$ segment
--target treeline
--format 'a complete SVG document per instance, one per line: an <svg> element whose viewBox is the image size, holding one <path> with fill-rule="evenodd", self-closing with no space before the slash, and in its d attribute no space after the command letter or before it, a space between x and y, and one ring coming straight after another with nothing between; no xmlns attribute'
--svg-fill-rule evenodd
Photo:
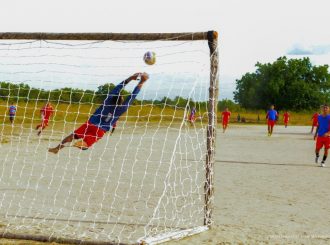
<svg viewBox="0 0 330 245"><path fill-rule="evenodd" d="M109 93L116 86L111 83L107 83L98 87L97 90L85 90L66 87L60 89L48 90L35 88L23 83L17 84L9 82L0 82L0 100L8 101L8 103L27 102L32 102L36 101L41 102L49 101L53 103L76 104L101 104ZM188 109L194 107L200 112L206 112L208 101L201 101L197 102L190 99L179 96L174 98L164 97L160 99L152 100L145 99L141 100L136 99L132 104L139 105L139 104L146 105L150 105L164 107L163 106L182 109L188 107ZM231 100L225 99L218 102L218 106L217 107L218 111L222 111L227 107L231 110L237 112L244 111L246 110L239 105ZM130 94L127 90L123 90L122 93L124 96Z"/></svg>
<svg viewBox="0 0 330 245"><path fill-rule="evenodd" d="M0 82L0 99L5 100L10 100L11 102L30 101L57 101L60 103L101 103L106 97L109 91L115 87L115 85L110 83L98 87L96 91L91 90L87 90L77 89L67 87L59 89L49 90L35 88L31 87L27 84L22 83L16 84L9 82ZM127 94L127 91L123 91L123 94Z"/></svg>
<svg viewBox="0 0 330 245"><path fill-rule="evenodd" d="M85 90L66 87L65 88L50 90L40 89L31 87L27 84L22 83L18 84L7 82L0 82L0 100L8 101L11 103L33 101L49 101L54 103L93 104L101 104L115 86L113 83L107 83L98 87L96 91L92 90ZM200 111L207 111L207 101L201 102L197 102L190 99L178 96L174 98L163 97L162 99L154 100L146 100L148 99L140 100L136 99L133 104L164 106L183 108L190 107L188 108L196 107ZM122 90L122 95L124 96L130 94L127 90Z"/></svg>
<svg viewBox="0 0 330 245"><path fill-rule="evenodd" d="M271 104L275 105L277 109L281 110L285 109L297 111L319 108L321 104L330 102L330 75L328 71L328 65L314 66L311 62L309 58L297 59L288 59L285 57L280 57L275 62L266 64L256 63L256 71L252 73L247 73L240 79L236 80L236 90L234 93L234 99L241 107L249 109L267 109Z"/></svg>

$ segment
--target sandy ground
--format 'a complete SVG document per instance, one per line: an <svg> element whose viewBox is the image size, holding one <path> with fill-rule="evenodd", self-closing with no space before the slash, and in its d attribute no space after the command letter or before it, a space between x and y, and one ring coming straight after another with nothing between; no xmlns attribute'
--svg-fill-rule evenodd
<svg viewBox="0 0 330 245"><path fill-rule="evenodd" d="M194 128L187 125L173 124L168 125L143 123L136 124L122 123L113 136L108 135L87 151L81 151L73 147L64 148L57 156L47 152L47 148L58 144L65 133L49 128L39 139L34 130L28 127L11 129L7 127L2 129L5 143L0 144L2 156L0 167L0 231L22 234L29 234L101 241L135 242L139 239L175 229L188 228L202 224L204 203L203 188L205 173L204 168L206 131L201 127Z"/></svg>
<svg viewBox="0 0 330 245"><path fill-rule="evenodd" d="M259 126L231 127L226 134L218 133L217 148L217 161L215 169L215 196L214 225L212 230L172 244L330 244L330 160L326 168L318 167L314 162L314 144L309 133L310 127L276 127L273 137L267 137L265 133L265 127Z"/></svg>
<svg viewBox="0 0 330 245"><path fill-rule="evenodd" d="M37 148L33 136L27 137L31 142L21 141L20 145L9 143L1 144L1 152L17 150L17 154L6 155L6 162L0 166L2 172L0 184L1 224L0 229L48 234L52 233L68 236L75 234L82 238L105 239L116 234L120 240L133 240L141 234L151 234L156 231L161 231L163 226L183 227L197 225L202 222L202 180L204 176L200 156L205 146L201 143L204 139L205 130L184 128L180 129L154 128L135 128L131 129L127 128L125 133L119 133L112 138L98 143L102 151L78 152L73 148L64 149L63 154L56 156L51 156L44 152L46 146L56 143L43 138L38 140ZM215 205L213 217L214 223L212 230L170 244L330 244L330 239L330 162L326 168L319 168L314 162L314 143L307 127L277 127L272 137L266 137L265 126L233 126L224 135L219 129L217 143L217 152L215 170ZM181 210L181 217L170 211L174 208ZM196 191L191 190L189 196L183 195L192 185ZM129 137L129 130L136 130L134 139ZM37 156L41 159L40 163L30 164ZM127 149L140 154L132 156L127 154ZM138 222L133 219L137 209L139 216ZM52 139L61 138L61 135L53 133ZM113 146L109 141L116 138L117 144ZM151 148L155 150L154 155L145 149ZM102 189L97 195L91 190ZM130 164L132 157L137 160L134 164ZM122 167L118 172L118 158ZM155 161L162 159L162 164L155 164ZM163 142L164 137L168 138L169 144ZM140 227L144 227L149 224L147 232ZM115 149L116 155L107 153ZM92 224L87 222L90 220L99 221ZM138 201L130 204L129 199ZM159 152L163 152L162 158L159 158ZM104 220L114 222L104 224ZM27 149L25 154L21 147ZM174 150L175 154L169 154Z"/></svg>

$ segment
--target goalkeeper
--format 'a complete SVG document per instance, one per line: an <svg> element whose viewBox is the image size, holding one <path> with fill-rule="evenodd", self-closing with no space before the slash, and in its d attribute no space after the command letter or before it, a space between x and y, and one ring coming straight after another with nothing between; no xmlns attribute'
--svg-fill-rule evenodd
<svg viewBox="0 0 330 245"><path fill-rule="evenodd" d="M126 112L140 91L142 87L145 82L149 77L147 73L136 73L125 80L119 84L109 93L101 106L97 108L93 115L89 119L87 122L82 125L72 133L63 139L61 143L57 146L48 150L50 152L56 154L60 150L66 146L64 144L74 141L73 140L82 139L76 142L74 146L83 150L86 150L90 147L96 142L103 137L105 133L109 131L113 128L120 116ZM131 94L127 97L125 101L120 94L121 90L132 80L137 80L140 76L140 81Z"/></svg>

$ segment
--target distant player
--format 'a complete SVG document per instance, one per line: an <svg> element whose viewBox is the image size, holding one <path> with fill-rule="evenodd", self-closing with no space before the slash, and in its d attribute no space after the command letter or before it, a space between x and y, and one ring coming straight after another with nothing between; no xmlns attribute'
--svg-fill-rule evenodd
<svg viewBox="0 0 330 245"><path fill-rule="evenodd" d="M311 134L313 134L314 128L315 126L315 129L318 125L318 119L319 113L317 112L315 113L314 113L311 119L312 119L312 123Z"/></svg>
<svg viewBox="0 0 330 245"><path fill-rule="evenodd" d="M267 118L268 130L268 136L271 136L272 135L274 126L276 121L278 117L278 112L274 109L274 105L271 105L270 109L267 111L266 120Z"/></svg>
<svg viewBox="0 0 330 245"><path fill-rule="evenodd" d="M328 105L324 105L320 108L322 108L322 114L318 116L318 124L314 137L315 140L316 138L316 145L315 152L316 154L315 163L318 163L319 155L319 153L322 147L324 147L324 153L323 158L321 163L321 167L325 167L325 162L327 158L328 154L328 150L330 145L330 141L329 134L330 136L329 128L330 122L329 107Z"/></svg>
<svg viewBox="0 0 330 245"><path fill-rule="evenodd" d="M16 114L17 109L15 105L11 104L11 106L9 108L9 118L12 125L14 122L14 121Z"/></svg>
<svg viewBox="0 0 330 245"><path fill-rule="evenodd" d="M228 126L230 117L231 115L231 113L228 108L225 108L225 111L222 112L222 122L223 128L223 132L224 134Z"/></svg>
<svg viewBox="0 0 330 245"><path fill-rule="evenodd" d="M36 130L38 130L37 136L38 134L38 137L41 133L48 125L49 120L54 111L53 107L52 106L49 102L45 104L40 111L41 119L41 124L37 125Z"/></svg>
<svg viewBox="0 0 330 245"><path fill-rule="evenodd" d="M65 147L65 144L71 142L74 140L82 139L76 142L74 146L82 150L86 150L103 137L105 133L113 129L114 126L118 120L128 109L140 91L143 85L148 79L149 77L147 73L136 73L125 80L119 84L108 94L106 99L103 101L102 105L98 107L94 113L87 122L82 125L72 133L63 139L61 143L57 146L49 149L49 153L50 152L57 154L61 149ZM129 82L133 80L137 80L140 77L140 81L131 94L127 97L125 101L120 93Z"/></svg>
<svg viewBox="0 0 330 245"><path fill-rule="evenodd" d="M290 117L290 113L289 115L288 111L284 111L286 112L283 114L283 120L285 127L286 128L287 128L289 121Z"/></svg>
<svg viewBox="0 0 330 245"><path fill-rule="evenodd" d="M189 119L189 123L190 121L191 126L193 126L196 119L196 108L194 107L193 106L190 112Z"/></svg>

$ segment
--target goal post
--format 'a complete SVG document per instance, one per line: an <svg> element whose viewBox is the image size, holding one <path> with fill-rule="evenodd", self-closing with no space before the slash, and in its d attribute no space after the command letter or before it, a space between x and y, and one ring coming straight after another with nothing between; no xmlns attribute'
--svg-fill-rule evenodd
<svg viewBox="0 0 330 245"><path fill-rule="evenodd" d="M217 32L208 32L208 43L210 50L210 83L209 92L208 115L207 145L206 164L205 170L206 169L205 195L205 214L204 225L210 226L212 223L212 216L214 192L214 174L215 152L215 148L217 116L218 88L218 55L217 40L218 36Z"/></svg>
<svg viewBox="0 0 330 245"><path fill-rule="evenodd" d="M10 141L10 147L4 144L0 143L0 149L12 152L16 154L11 161L9 153L0 165L0 175L4 178L0 179L0 209L8 207L8 211L16 205L12 203L19 197L18 189L21 188L23 194L22 197L27 202L21 202L27 205L31 204L40 197L39 191L44 181L47 188L51 188L56 184L56 189L54 189L54 200L46 200L43 196L42 203L42 207L47 208L49 206L54 215L50 215L46 217L41 217L39 212L32 207L22 207L23 204L19 204L14 214L9 211L5 213L0 212L0 237L5 238L23 239L54 242L78 244L129 244L133 243L148 244L156 244L175 239L179 239L205 231L210 228L213 222L212 216L214 197L214 171L216 140L217 112L219 75L218 52L218 33L215 31L184 33L16 33L10 32L4 33L0 33L0 41L6 40L17 41L23 40L44 41L93 41L138 42L133 51L146 48L141 46L139 42L151 42L155 41L168 42L186 42L203 41L207 42L209 50L209 82L207 95L206 120L204 125L204 115L200 116L200 125L196 126L190 122L192 126L185 124L193 102L200 107L204 104L194 100L191 94L198 93L193 90L197 87L197 82L189 93L187 101L179 106L183 88L178 92L178 98L173 106L173 115L169 116L165 107L169 105L168 98L163 101L155 97L150 97L151 105L148 113L144 114L144 107L149 105L139 101L132 105L138 107L136 114L132 113L125 116L125 122L131 121L132 125L126 125L125 130L142 135L140 141L135 140L134 136L125 135L121 130L118 136L118 141L125 139L125 144L129 147L134 146L135 152L131 153L135 156L135 160L129 159L130 154L127 149L123 149L121 144L113 146L116 152L122 152L121 159L121 166L115 166L115 156L113 156L112 163L108 170L109 173L102 175L106 171L101 167L108 163L110 155L105 157L108 144L105 144L106 149L100 152L99 162L93 165L95 160L89 160L90 166L82 166L84 156L90 159L94 159L93 151L87 156L72 152L77 149L70 148L70 154L76 154L77 162L73 161L67 159L68 163L63 166L61 164L62 159L59 157L55 159L50 181L43 178L47 175L47 166L44 166L52 156L45 155L42 164L30 167L28 164L30 160L32 152L21 161L19 158L21 149L18 149L10 138L13 137L19 138L15 142L23 143L27 145L34 141L32 134L23 130L18 133L14 129L8 129L5 122L7 116L5 111L2 116L3 118L0 141ZM79 100L76 104L78 108L74 113L68 109L73 104L71 100L78 92L72 89L68 91L51 87L49 90L43 88L36 93L31 86L19 85L16 87L10 84L10 79L17 80L17 84L22 84L26 81L32 80L36 78L24 78L31 73L40 73L40 71L29 68L23 72L19 71L19 79L14 75L18 72L12 69L28 66L29 64L20 65L14 64L4 64L12 68L8 68L9 78L1 79L2 72L0 69L0 83L4 82L0 90L0 97L7 102L3 106L8 108L13 101L23 101L20 95L21 91L28 90L28 95L24 95L25 103L18 110L24 110L24 116L20 119L23 123L33 123L40 106L39 101L56 101L55 110L55 116L65 114L63 130L66 126L71 124L71 117L77 118L72 120L72 127L75 126L79 117L86 116L93 113L96 105L102 103L94 99L98 96L104 98L104 87L98 86L99 94L88 89L81 92L79 89ZM167 117L170 118L167 123L168 127L174 127L174 122L179 123L175 128L178 132L179 136L175 136L173 140L170 144L173 148L163 146L162 152L156 153L161 156L159 160L154 160L153 149L148 152L148 149L143 149L143 137L150 138L150 142L151 146L157 145L158 135L162 129L160 123L155 126L155 130L150 133L143 129L138 123L141 118L146 121L146 129L153 119L156 101L160 101L165 106L159 108L160 121ZM85 219L90 220L93 217L86 229L93 229L93 233L97 239L89 238L87 232L80 237L69 236L62 237L55 232L51 229L64 229L63 227L57 226L57 222L65 223L65 227L75 231L75 225L84 228ZM203 197L198 197L203 199L203 221L198 225L191 221L198 212L194 212L189 202L195 195L200 194L198 189L203 189ZM26 182L22 181L14 192L9 194L5 192L7 184L12 189L12 181L3 176L9 173L14 175L15 171L19 172L21 177L25 172L30 173ZM95 216L89 216L84 211L92 209L88 205L93 202L93 198L96 194L96 191L92 190L99 183L95 183L101 178L105 186L100 186L101 203L95 206L103 211L93 210ZM140 171L141 166L138 162L140 157L139 154L146 154L144 161L151 163L154 161L160 161L158 165L152 166L153 170L148 170L149 166L141 172L141 181L137 181L134 171ZM77 190L79 193L75 195L75 200L64 199L64 203L59 209L55 204L58 200L55 198L62 196L61 190L68 190L68 199L73 190ZM143 207L154 211L147 214L130 215L126 217L116 216L119 212L139 212L138 207ZM6 45L7 53L2 55L0 51L0 59L6 57L11 50L24 50L30 47L14 46L22 44L15 44ZM130 202L134 203L134 208L128 209L125 205L113 211L112 207L124 204L117 204L118 200L126 198L125 202ZM111 189L115 197L114 200L107 196L109 195L107 188L112 179L117 180L117 185ZM33 221L38 220L35 225L38 232L33 232L29 233L29 228L24 222L30 219ZM128 190L125 197L121 192L120 187L123 180L127 180L127 184L133 191ZM204 174L203 186L198 182L200 172L198 169L200 167L198 160L202 161ZM204 152L204 155L197 159L189 159L189 155L191 151ZM35 173L34 168L42 167L41 176L37 176L36 184L32 185L33 180L31 180ZM52 134L49 136L58 139L60 137L53 132L59 131L55 118L52 124ZM84 72L84 68L89 68L88 64L79 65L79 75L80 76L87 76ZM143 195L143 185L152 185L149 195ZM96 169L92 180L88 182L89 187L85 186L90 176L90 167ZM68 169L73 172L74 177L66 176L56 176L57 172L64 175ZM38 153L43 143L40 138L34 142L38 142L38 147L31 149ZM70 200L74 202L73 207L75 212L64 209L70 205L66 205ZM90 96L91 107L87 109L88 103L83 101L84 96ZM38 51L29 53L30 58L35 56L42 57L47 56L40 52L40 54L35 55ZM82 193L87 192L88 188L90 191L88 195L88 201L81 199ZM137 193L133 194L136 183L141 183L142 186ZM166 141L171 133L167 127L163 133ZM72 60L75 62L75 58L82 56L83 50L78 50ZM143 237L136 229L141 226L140 223L144 223L141 229L145 231ZM121 236L126 236L126 230L130 230L128 240L123 240ZM66 92L70 94L70 101L63 99ZM157 177L164 187L156 187ZM45 84L49 81L45 78L40 78L41 84ZM106 229L102 227L102 224L111 225L113 221L115 226L110 226ZM60 44L67 45L75 51L75 44ZM64 64L60 64L48 62L49 65L64 66ZM70 72L69 69L58 72L62 74L66 74ZM148 177L155 173L153 181L148 181ZM150 200L154 192L159 199ZM163 165L169 161L169 167L163 170ZM188 214L191 216L190 220L180 216ZM49 54L48 57L57 57L56 52ZM14 58L25 58L25 54L18 56L11 56ZM200 133L206 133L204 140L200 138ZM178 210L170 210L177 205L179 214L174 213ZM121 46L118 50L118 54L126 48ZM50 140L43 139L48 144L55 144ZM13 165L9 170L8 163L13 160ZM111 46L101 47L105 49L112 51ZM104 210L110 210L108 216L104 215ZM29 215L21 215L24 210L28 211ZM31 109L29 105L35 102L35 108ZM129 195L138 197L137 201L131 197L127 198ZM79 218L78 213L85 217L82 221ZM114 168L120 168L119 173L115 173ZM59 102L62 102L70 104L65 107ZM7 91L3 96L1 93L1 89ZM86 106L82 114L80 107ZM190 160L197 162L189 166ZM75 189L74 186L78 183L82 184ZM143 204L143 197L149 198ZM31 199L27 198L29 194L34 195ZM57 51L52 45L51 49L47 45L47 48ZM97 219L100 217L105 219L102 222ZM55 74L51 81L57 80ZM164 78L162 81L170 80L172 78ZM71 63L71 67L78 66L74 63ZM163 57L176 54L164 54ZM70 164L76 164L72 170ZM192 209L185 212L186 207ZM127 171L126 167L130 168L131 172ZM182 187L175 189L181 183ZM179 219L183 221L176 222L175 219ZM93 47L97 51L100 47ZM39 64L37 61L32 64L31 65ZM173 152L166 152L172 148ZM169 158L163 157L167 153ZM99 64L94 67L103 67ZM18 162L22 162L23 166L19 165ZM79 201L85 204L80 206ZM67 216L62 216L63 213L67 213ZM22 230L18 229L19 226L24 228ZM178 63L184 63L185 61L178 61ZM186 182L191 183L186 187ZM25 137L23 141L19 137ZM84 45L89 48L90 44ZM176 183L170 184L171 180ZM59 94L56 98L55 92ZM10 201L5 199L11 197ZM168 203L172 203L172 205L167 206ZM46 97L41 94L48 94ZM116 67L111 63L111 67ZM5 70L2 74L7 74ZM78 170L81 166L83 170ZM167 197L167 192L171 193ZM41 232L45 230L45 235ZM105 236L108 240L103 240ZM134 238L137 234L138 239ZM30 114L26 113L31 110ZM181 51L183 53L189 51ZM159 71L157 74L163 73ZM78 174L84 171L81 175ZM112 171L115 174L111 175ZM14 223L17 222L17 227ZM32 48L39 48L33 46ZM4 108L3 111L8 110ZM190 170L196 172L189 172ZM134 161L131 163L127 162Z"/></svg>

